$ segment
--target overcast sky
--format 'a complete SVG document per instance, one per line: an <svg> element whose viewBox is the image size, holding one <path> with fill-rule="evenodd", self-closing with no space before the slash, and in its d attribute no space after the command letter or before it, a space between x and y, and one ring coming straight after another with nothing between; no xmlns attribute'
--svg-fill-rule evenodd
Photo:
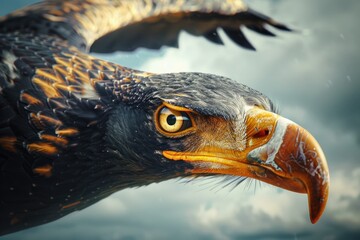
<svg viewBox="0 0 360 240"><path fill-rule="evenodd" d="M165 48L160 51L140 50L133 54L115 54L102 57L123 65L154 72L168 72L191 71L214 73L232 78L263 92L271 98L279 108L282 115L298 123L310 131L322 146L329 162L331 180L330 195L326 212L315 226L309 220L306 196L286 191L264 184L246 183L231 191L231 188L222 189L218 182L209 180L186 184L174 180L137 189L129 189L119 192L87 209L70 215L52 223L6 236L2 239L76 239L103 240L162 239L345 239L360 239L360 233L360 87L360 27L360 0L321 0L316 1L280 0L264 1L251 1L251 7L290 25L301 31L291 34L278 32L279 38L264 38L246 30L247 36L257 48L257 53L240 49L224 36L225 46L218 46L207 42L203 39L181 34L179 50ZM4 14L12 9L30 2L17 0L8 1L0 0L0 14Z"/></svg>

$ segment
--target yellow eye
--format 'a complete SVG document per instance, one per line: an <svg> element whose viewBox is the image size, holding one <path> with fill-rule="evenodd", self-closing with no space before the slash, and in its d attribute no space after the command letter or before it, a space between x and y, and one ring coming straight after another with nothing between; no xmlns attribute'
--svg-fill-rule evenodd
<svg viewBox="0 0 360 240"><path fill-rule="evenodd" d="M181 112L169 109L165 107L160 110L159 118L159 122L162 129L167 132L173 133L179 131L183 125L184 121L185 122L190 120L185 116L182 115Z"/></svg>
<svg viewBox="0 0 360 240"><path fill-rule="evenodd" d="M155 114L155 118L156 126L160 133L169 137L179 137L184 135L193 128L193 121L191 117L189 112L182 111L178 111L167 107L166 106L162 106L157 110Z"/></svg>

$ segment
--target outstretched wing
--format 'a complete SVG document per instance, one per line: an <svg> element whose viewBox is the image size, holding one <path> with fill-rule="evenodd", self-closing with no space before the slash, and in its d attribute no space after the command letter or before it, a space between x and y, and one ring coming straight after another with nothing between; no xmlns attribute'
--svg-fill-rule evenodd
<svg viewBox="0 0 360 240"><path fill-rule="evenodd" d="M278 22L249 8L240 0L156 0L77 0L73 1L51 0L31 6L6 16L3 20L8 30L35 31L47 34L56 34L65 39L77 47L95 52L132 51L139 47L158 49L164 46L177 47L179 32L184 31L197 36L202 36L215 44L223 44L217 30L222 28L230 39L240 46L249 49L255 49L243 34L242 26L266 36L276 36L267 28L267 24L280 30L291 31L288 27Z"/></svg>
<svg viewBox="0 0 360 240"><path fill-rule="evenodd" d="M196 36L202 36L213 43L222 45L223 42L218 32L219 28L224 30L225 34L236 44L246 49L255 50L255 48L246 37L241 29L242 26L246 26L249 29L266 36L274 36L276 35L266 28L266 24L281 30L290 31L290 29L283 25L274 21L273 20L250 9L248 9L232 14L226 14L218 12L187 11L175 13L169 13L151 18L138 22L132 23L107 34L96 40L91 47L91 51L96 52L112 52L117 50L126 51L132 51L139 47L154 49L159 49L163 46L178 47L178 38L181 31L185 31ZM126 38L120 37L125 35Z"/></svg>

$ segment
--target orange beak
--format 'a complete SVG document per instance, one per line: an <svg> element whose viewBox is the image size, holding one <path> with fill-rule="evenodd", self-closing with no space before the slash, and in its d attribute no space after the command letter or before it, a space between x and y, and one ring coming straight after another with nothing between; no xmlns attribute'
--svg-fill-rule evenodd
<svg viewBox="0 0 360 240"><path fill-rule="evenodd" d="M171 160L181 160L191 163L194 167L191 171L192 174L223 174L250 177L276 186L288 190L307 194L308 198L310 217L312 223L316 223L321 216L325 208L328 196L329 188L329 172L325 156L320 146L313 136L307 131L298 125L276 114L257 108L252 108L247 113L246 123L247 129L246 146L243 150L223 149L217 147L207 146L195 152L185 152L163 151L163 156Z"/></svg>

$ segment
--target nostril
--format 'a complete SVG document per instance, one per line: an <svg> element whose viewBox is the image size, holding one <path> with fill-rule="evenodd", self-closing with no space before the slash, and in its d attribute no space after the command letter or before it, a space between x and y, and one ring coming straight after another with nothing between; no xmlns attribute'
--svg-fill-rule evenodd
<svg viewBox="0 0 360 240"><path fill-rule="evenodd" d="M253 135L253 138L261 138L267 136L269 134L269 130L267 129L263 129L257 132L257 133Z"/></svg>

